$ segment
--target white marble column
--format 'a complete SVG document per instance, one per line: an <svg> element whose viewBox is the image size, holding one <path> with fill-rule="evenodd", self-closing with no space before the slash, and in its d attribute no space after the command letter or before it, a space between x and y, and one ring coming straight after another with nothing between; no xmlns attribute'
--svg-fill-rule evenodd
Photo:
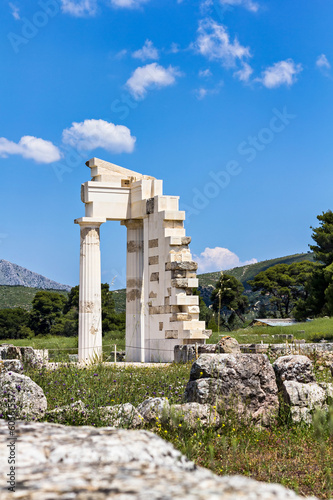
<svg viewBox="0 0 333 500"><path fill-rule="evenodd" d="M144 251L143 220L128 220L121 223L127 227L127 274L126 307L126 361L145 362L145 332L144 325L145 321L144 298L144 261L143 257Z"/></svg>
<svg viewBox="0 0 333 500"><path fill-rule="evenodd" d="M106 219L100 218L96 219L85 217L75 220L75 222L80 225L80 280L79 303L79 348L78 353L79 361L89 363L101 358L102 352L102 334L101 311L101 268L100 245L100 227L102 223L106 222Z"/></svg>

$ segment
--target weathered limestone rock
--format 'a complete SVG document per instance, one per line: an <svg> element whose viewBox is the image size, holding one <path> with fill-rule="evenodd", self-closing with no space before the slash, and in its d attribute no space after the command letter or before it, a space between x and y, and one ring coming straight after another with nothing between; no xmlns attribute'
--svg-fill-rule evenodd
<svg viewBox="0 0 333 500"><path fill-rule="evenodd" d="M333 383L328 383L322 382L318 384L326 393L326 395L328 399L328 403L331 404L333 403Z"/></svg>
<svg viewBox="0 0 333 500"><path fill-rule="evenodd" d="M110 426L116 428L137 428L142 426L144 420L143 418L132 404L128 403L112 406L100 407L96 410L91 410L80 400L65 406L48 411L45 415L48 421L61 424L70 421L74 418L81 423L87 423L92 414L97 415L101 422L106 426Z"/></svg>
<svg viewBox="0 0 333 500"><path fill-rule="evenodd" d="M157 419L160 420L163 418L168 418L170 410L170 406L169 402L167 398L149 398L138 405L137 410L142 417L143 417L146 422L156 422Z"/></svg>
<svg viewBox="0 0 333 500"><path fill-rule="evenodd" d="M124 427L133 429L141 427L144 423L144 419L137 410L131 403L126 403L113 406L106 407L104 408L100 408L101 420L106 424L117 428Z"/></svg>
<svg viewBox="0 0 333 500"><path fill-rule="evenodd" d="M241 352L238 341L236 339L229 336L225 336L220 339L216 346L216 352L227 353L238 354L242 353Z"/></svg>
<svg viewBox="0 0 333 500"><path fill-rule="evenodd" d="M312 415L313 411L318 409L323 410L327 410L327 405L325 404L329 401L328 397L331 390L333 391L333 384L327 384L327 386L322 387L316 383L312 382L305 384L295 381L286 381L282 383L282 391L285 404L289 407L290 415L292 422L297 423L302 421L309 424L312 422Z"/></svg>
<svg viewBox="0 0 333 500"><path fill-rule="evenodd" d="M279 407L277 392L278 392L273 369L266 355L228 354L203 354L193 363L190 376L185 392L185 398L187 402L208 403L229 410L233 410L242 418L267 425L275 418Z"/></svg>
<svg viewBox="0 0 333 500"><path fill-rule="evenodd" d="M0 374L0 413L3 415L11 414L15 413L17 419L37 419L43 416L47 408L47 401L42 389L33 381L27 376L13 372L5 372Z"/></svg>
<svg viewBox="0 0 333 500"><path fill-rule="evenodd" d="M312 383L305 384L295 381L285 381L282 386L284 398L285 402L290 406L305 407L311 410L318 408L322 408L326 401L327 397L326 391L316 383L310 382Z"/></svg>
<svg viewBox="0 0 333 500"><path fill-rule="evenodd" d="M3 372L11 372L22 373L23 369L23 365L20 359L7 359L9 360L3 359L5 360L0 360L0 373Z"/></svg>
<svg viewBox="0 0 333 500"><path fill-rule="evenodd" d="M46 349L33 349L32 347L28 346L23 346L18 349L20 349L23 361L28 363L32 365L41 365L47 362L48 362L48 350Z"/></svg>
<svg viewBox="0 0 333 500"><path fill-rule="evenodd" d="M1 344L0 349L1 359L9 359L7 360L17 359L22 360L22 357L21 352L19 347L9 344Z"/></svg>
<svg viewBox="0 0 333 500"><path fill-rule="evenodd" d="M296 381L302 383L306 383L315 382L313 367L311 360L307 356L299 355L289 355L287 356L283 356L279 358L274 362L273 367L275 372L278 385L280 385L285 381Z"/></svg>
<svg viewBox="0 0 333 500"><path fill-rule="evenodd" d="M201 404L193 402L184 404L172 405L170 408L170 422L183 422L185 423L194 429L198 428L200 426L204 427L209 426L219 427L220 423L220 419L216 406L212 406L208 404Z"/></svg>
<svg viewBox="0 0 333 500"><path fill-rule="evenodd" d="M219 477L207 470L197 467L167 442L152 433L144 431L133 431L86 427L73 427L44 423L27 423L17 422L16 429L18 440L20 463L17 489L15 493L7 490L7 476L8 470L5 465L0 469L0 495L2 500L24 499L29 500L45 500L49 499L62 500L73 498L80 500L107 500L111 498L117 500L177 500L300 500L299 495L279 485L262 483L241 476ZM0 420L0 440L5 441L8 437L8 423ZM8 455L7 448L3 445L0 449L0 464L6 464ZM317 500L313 497L306 500Z"/></svg>

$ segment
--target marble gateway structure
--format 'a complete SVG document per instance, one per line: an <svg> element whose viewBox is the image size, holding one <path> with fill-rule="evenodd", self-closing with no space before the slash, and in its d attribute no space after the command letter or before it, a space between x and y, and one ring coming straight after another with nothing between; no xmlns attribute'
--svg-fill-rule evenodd
<svg viewBox="0 0 333 500"><path fill-rule="evenodd" d="M83 184L81 188L81 198L85 206L85 216L74 221L80 225L81 244L80 249L79 343L79 360L88 362L100 356L102 351L101 294L100 226L107 221L120 221L127 229L126 350L126 360L143 362L172 361L174 357L174 345L205 343L211 332L205 329L205 321L199 321L199 297L192 294L192 288L199 286L196 276L197 264L193 261L189 248L191 238L186 236L184 226L185 212L179 210L179 197L163 195L162 181L121 167L93 157L86 164L91 170L92 180Z"/></svg>

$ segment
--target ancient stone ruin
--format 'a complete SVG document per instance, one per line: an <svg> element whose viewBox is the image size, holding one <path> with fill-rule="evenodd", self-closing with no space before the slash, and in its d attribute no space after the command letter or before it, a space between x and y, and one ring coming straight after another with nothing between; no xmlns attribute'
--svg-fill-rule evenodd
<svg viewBox="0 0 333 500"><path fill-rule="evenodd" d="M199 321L199 297L192 295L192 288L199 286L196 276L197 264L193 261L189 248L190 238L186 236L184 226L185 212L179 210L179 197L163 195L162 181L121 167L93 157L87 164L91 171L92 180L83 184L81 190L81 198L85 206L85 217L74 220L81 228L79 319L79 361L89 361L100 357L102 351L101 304L100 226L107 221L119 221L127 227L127 254L126 347L126 361L173 361L175 345L205 343L211 332L206 330L204 321Z"/></svg>

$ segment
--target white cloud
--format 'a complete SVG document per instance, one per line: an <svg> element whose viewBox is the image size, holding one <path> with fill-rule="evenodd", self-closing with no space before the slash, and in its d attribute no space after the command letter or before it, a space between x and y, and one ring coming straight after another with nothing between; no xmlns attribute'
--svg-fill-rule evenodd
<svg viewBox="0 0 333 500"><path fill-rule="evenodd" d="M100 119L101 120L90 119L79 123L73 122L71 127L63 131L63 142L79 150L92 150L100 147L112 153L120 153L124 152L129 153L133 152L136 138L132 136L130 131L126 126L114 124Z"/></svg>
<svg viewBox="0 0 333 500"><path fill-rule="evenodd" d="M9 7L11 8L12 12L12 14L15 20L20 20L20 11L18 7L11 3L9 3Z"/></svg>
<svg viewBox="0 0 333 500"><path fill-rule="evenodd" d="M173 42L170 47L170 48L169 52L175 54L179 52L180 51L180 47L178 43Z"/></svg>
<svg viewBox="0 0 333 500"><path fill-rule="evenodd" d="M241 45L236 37L232 42L228 33L226 27L217 23L213 19L206 18L200 22L198 30L198 37L194 45L195 50L210 60L218 60L226 67L234 67L237 61L240 61L251 56L249 48Z"/></svg>
<svg viewBox="0 0 333 500"><path fill-rule="evenodd" d="M159 54L158 50L154 47L153 42L147 39L145 42L144 46L140 49L136 51L132 54L132 57L139 59L143 61L150 59L157 59L159 58Z"/></svg>
<svg viewBox="0 0 333 500"><path fill-rule="evenodd" d="M278 62L269 67L263 72L262 77L258 80L262 82L265 87L270 88L276 88L282 85L292 86L297 80L297 76L303 69L301 64L297 64L291 59L286 59L288 60Z"/></svg>
<svg viewBox="0 0 333 500"><path fill-rule="evenodd" d="M97 0L61 0L62 11L75 17L95 16L97 9Z"/></svg>
<svg viewBox="0 0 333 500"><path fill-rule="evenodd" d="M316 66L320 69L329 70L331 67L331 65L327 58L325 54L321 54L317 59L316 62Z"/></svg>
<svg viewBox="0 0 333 500"><path fill-rule="evenodd" d="M150 0L111 0L111 5L115 7L122 8L126 8L133 9L138 8L143 4L148 2Z"/></svg>
<svg viewBox="0 0 333 500"><path fill-rule="evenodd" d="M258 262L256 258L243 262L241 262L239 258L236 254L225 248L219 247L211 248L207 247L199 256L194 255L194 260L198 263L199 267L198 271L202 273L205 272L210 272L222 270L227 270L235 267L239 267L252 264Z"/></svg>
<svg viewBox="0 0 333 500"><path fill-rule="evenodd" d="M253 70L251 66L248 63L244 62L242 64L242 68L234 73L233 76L240 80L240 81L247 82L248 82L253 72Z"/></svg>
<svg viewBox="0 0 333 500"><path fill-rule="evenodd" d="M212 95L217 94L221 91L220 90L224 83L222 80L215 85L215 87L211 88L200 87L200 88L195 90L194 92L198 100L202 100L204 98L208 95Z"/></svg>
<svg viewBox="0 0 333 500"><path fill-rule="evenodd" d="M32 159L38 163L51 163L60 160L61 154L59 150L52 142L31 136L23 136L18 143L10 141L5 138L0 138L0 157L5 158L11 155L20 155L24 158L28 159Z"/></svg>
<svg viewBox="0 0 333 500"><path fill-rule="evenodd" d="M259 8L259 4L258 3L251 0L220 0L221 5L241 6L242 6L249 10L253 12L257 12Z"/></svg>
<svg viewBox="0 0 333 500"><path fill-rule="evenodd" d="M199 77L202 78L208 78L212 76L212 74L210 70L211 69L208 69L204 70L200 70L199 73Z"/></svg>
<svg viewBox="0 0 333 500"><path fill-rule="evenodd" d="M175 68L170 65L167 69L155 63L150 64L142 67L138 67L133 73L126 83L128 89L135 99L141 99L145 97L149 89L169 86L175 83L176 77L182 74Z"/></svg>

